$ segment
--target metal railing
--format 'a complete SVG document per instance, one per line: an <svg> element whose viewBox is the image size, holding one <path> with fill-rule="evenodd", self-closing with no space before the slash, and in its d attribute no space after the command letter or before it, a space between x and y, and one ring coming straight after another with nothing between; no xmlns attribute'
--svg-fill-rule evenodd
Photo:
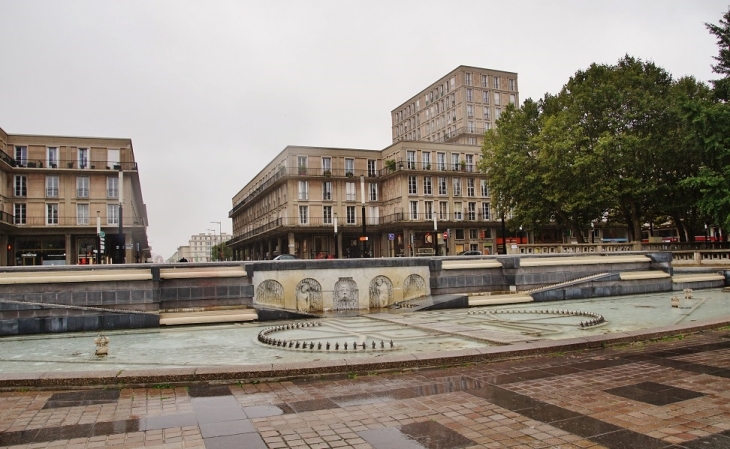
<svg viewBox="0 0 730 449"><path fill-rule="evenodd" d="M114 162L110 163L106 161L94 160L83 162L76 159L61 159L50 161L43 159L31 159L17 160L12 158L3 152L0 156L1 159L13 167L20 168L53 169L72 169L95 170L115 170L134 171L138 170L138 164L135 162Z"/></svg>
<svg viewBox="0 0 730 449"><path fill-rule="evenodd" d="M81 217L75 215L69 216L52 217L52 220L45 216L41 216L25 217L24 220L16 220L14 216L8 213L2 212L2 221L20 227L75 227L79 226L88 227L96 227L95 217L92 219L86 218L87 223L79 222ZM124 217L123 222L123 226L127 227L132 226L143 226L145 221L140 217ZM118 226L118 219L113 222L109 222L104 218L102 218L102 226Z"/></svg>

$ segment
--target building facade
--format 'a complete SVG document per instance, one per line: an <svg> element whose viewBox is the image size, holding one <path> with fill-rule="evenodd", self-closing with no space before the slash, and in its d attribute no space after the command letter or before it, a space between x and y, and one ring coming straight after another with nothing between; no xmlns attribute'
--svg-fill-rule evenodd
<svg viewBox="0 0 730 449"><path fill-rule="evenodd" d="M0 265L17 265L82 264L119 262L133 263L146 261L151 255L146 231L148 224L146 206L143 200L138 169L130 139L21 135L8 134L0 128L0 201L0 243L8 250L0 252ZM97 237L97 221L104 236L99 243ZM97 260L96 255L100 245L103 251ZM119 239L120 230L125 240Z"/></svg>
<svg viewBox="0 0 730 449"><path fill-rule="evenodd" d="M269 259L285 252L304 259L358 257L365 251L367 257L381 257L455 254L467 250L478 250L486 254L495 252L497 231L501 223L494 217L487 178L476 169L481 153L479 146L441 143L400 141L382 150L373 150L288 146L233 198L233 207L229 214L233 222L233 236L228 244L233 250L235 260L252 260Z"/></svg>
<svg viewBox="0 0 730 449"><path fill-rule="evenodd" d="M493 127L506 104L519 104L518 83L517 73L466 66L460 66L391 111L392 129L392 141L422 141L455 143L481 146L484 132Z"/></svg>
<svg viewBox="0 0 730 449"><path fill-rule="evenodd" d="M222 242L226 242L231 239L231 235L227 233L217 233L200 233L196 235L192 235L189 241L189 257L187 257L189 262L209 262L214 260L218 260L222 257L213 255L213 247L214 247Z"/></svg>

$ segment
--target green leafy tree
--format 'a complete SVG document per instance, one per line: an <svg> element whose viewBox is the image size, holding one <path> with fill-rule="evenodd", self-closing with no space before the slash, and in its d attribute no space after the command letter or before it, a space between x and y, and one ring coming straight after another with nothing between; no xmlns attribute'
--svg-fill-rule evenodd
<svg viewBox="0 0 730 449"><path fill-rule="evenodd" d="M214 261L229 260L233 260L233 253L232 249L227 246L227 242L223 242L213 246L211 250L211 260Z"/></svg>

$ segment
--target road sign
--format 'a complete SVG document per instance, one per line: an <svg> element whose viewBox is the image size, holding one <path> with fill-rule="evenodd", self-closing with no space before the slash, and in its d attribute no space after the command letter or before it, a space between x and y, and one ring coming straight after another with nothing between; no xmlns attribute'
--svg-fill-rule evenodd
<svg viewBox="0 0 730 449"><path fill-rule="evenodd" d="M126 244L125 247L126 250L130 250L133 249L133 244Z"/></svg>
<svg viewBox="0 0 730 449"><path fill-rule="evenodd" d="M392 241L395 240L395 234L391 233L389 233L388 236L388 240Z"/></svg>
<svg viewBox="0 0 730 449"><path fill-rule="evenodd" d="M443 239L448 239L448 231L444 231L443 234Z"/></svg>
<svg viewBox="0 0 730 449"><path fill-rule="evenodd" d="M367 241L368 239L368 237L366 236L363 236L359 237L359 240L362 241Z"/></svg>
<svg viewBox="0 0 730 449"><path fill-rule="evenodd" d="M106 237L105 236L105 231L100 231L99 233L99 237L102 238Z"/></svg>

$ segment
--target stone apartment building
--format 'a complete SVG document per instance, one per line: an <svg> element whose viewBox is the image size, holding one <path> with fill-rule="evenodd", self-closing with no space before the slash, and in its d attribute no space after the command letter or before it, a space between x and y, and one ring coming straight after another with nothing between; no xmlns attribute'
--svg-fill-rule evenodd
<svg viewBox="0 0 730 449"><path fill-rule="evenodd" d="M485 131L492 128L507 103L519 104L518 77L516 73L466 66L459 66L420 92L391 111L392 129L392 142L396 142L404 140L455 143L481 146Z"/></svg>
<svg viewBox="0 0 730 449"><path fill-rule="evenodd" d="M102 263L121 262L132 263L146 261L151 255L146 231L148 224L147 213L141 190L138 168L130 139L28 135L9 134L0 129L0 241L7 250L0 252L0 265L96 264L97 236L97 216L101 230L105 235L103 241L104 251L100 259ZM120 250L117 238L120 228L120 200L122 204L121 225L124 241Z"/></svg>
<svg viewBox="0 0 730 449"><path fill-rule="evenodd" d="M381 150L288 146L234 196L229 216L233 222L233 236L229 243L237 260L269 259L285 252L306 259L337 257L360 257L363 249L368 257L379 257L456 254L465 250L477 250L483 253L494 253L497 247L497 236L501 223L494 215L487 177L477 171L485 128L490 129L505 104L518 102L517 74L461 65L392 111L393 144Z"/></svg>

